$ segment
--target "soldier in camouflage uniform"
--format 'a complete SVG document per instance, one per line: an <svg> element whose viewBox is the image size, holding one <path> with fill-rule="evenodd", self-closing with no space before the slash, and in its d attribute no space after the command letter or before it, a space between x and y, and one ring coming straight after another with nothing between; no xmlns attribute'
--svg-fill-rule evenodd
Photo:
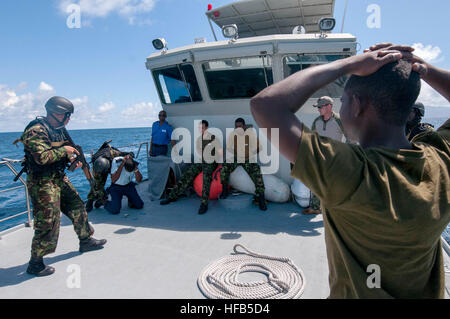
<svg viewBox="0 0 450 319"><path fill-rule="evenodd" d="M425 109L423 104L419 102L419 103L414 104L410 114L407 121L406 128L406 136L410 142L415 136L425 132L430 132L434 131L434 126L428 123L421 123L423 117L425 113Z"/></svg>
<svg viewBox="0 0 450 319"><path fill-rule="evenodd" d="M99 208L105 204L108 198L105 189L105 185L107 181L108 175L111 169L111 163L114 158L128 154L129 153L122 152L115 148L110 146L109 143L112 141L106 141L100 148L97 152L93 155L92 160L94 175L94 180L93 185L88 195L88 199L86 205L86 211L88 212L92 211L95 201L95 208Z"/></svg>
<svg viewBox="0 0 450 319"><path fill-rule="evenodd" d="M235 122L235 130L230 135L227 141L227 148L233 155L233 159L223 164L223 168L221 172L222 192L220 196L221 200L227 198L228 194L230 173L231 174L240 164L248 174L255 185L255 202L258 203L260 209L264 211L267 209L264 193L265 189L260 167L254 158L260 150L261 146L253 130L254 129L246 128L244 119L238 118ZM242 136L241 143L246 145L239 145L239 136ZM245 141L248 136L248 143Z"/></svg>
<svg viewBox="0 0 450 319"><path fill-rule="evenodd" d="M211 182L212 182L212 176L218 165L219 158L221 151L221 146L214 136L207 131L209 124L206 120L203 120L201 126L201 135L196 142L196 149L198 154L201 154L202 163L198 163L192 164L190 168L185 172L180 180L172 190L166 199L160 202L161 205L166 205L177 200L180 195L189 187L190 187L198 174L203 171L203 183L201 204L198 213L203 214L207 212L208 206ZM214 150L210 153L214 157L213 160L204 158L204 151L207 146L211 146Z"/></svg>
<svg viewBox="0 0 450 319"><path fill-rule="evenodd" d="M39 276L45 276L50 275L54 272L54 268L43 264L43 256L53 253L56 249L59 233L61 211L71 220L80 241L80 252L101 249L107 240L97 240L92 237L94 231L88 220L83 201L63 171L69 162L73 161L72 155L79 152L71 146L63 146L67 138L61 129L69 122L70 116L74 112L73 104L65 98L59 97L52 97L46 104L47 116L37 118L27 126L19 141L24 144L25 158L25 166L27 174L27 186L33 207L34 227L35 233L32 241L31 258L27 269L27 273Z"/></svg>

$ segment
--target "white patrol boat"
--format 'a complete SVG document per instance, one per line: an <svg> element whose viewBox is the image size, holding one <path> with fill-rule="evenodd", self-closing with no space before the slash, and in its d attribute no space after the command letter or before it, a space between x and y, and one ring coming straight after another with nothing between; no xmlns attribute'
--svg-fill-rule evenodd
<svg viewBox="0 0 450 319"><path fill-rule="evenodd" d="M268 203L268 210L263 212L251 204L243 209L228 209L225 201L211 201L206 215L197 215L199 200L196 195L181 199L167 206L160 206L158 201L150 201L147 196L148 182L138 185L138 191L145 202L143 210L131 210L124 199L121 215L111 215L101 208L88 214L99 238L106 238L108 242L103 250L82 254L78 253L78 241L69 220L63 216L59 243L55 253L45 257L45 263L57 268L55 274L48 277L36 278L26 273L33 232L31 228L21 227L0 234L0 297L5 298L203 298L209 295L200 289L206 284L197 280L207 265L233 252L233 247L238 243L252 251L263 255L289 258L301 275L300 285L296 298L325 298L329 296L328 269L322 216L301 215L302 208L292 201L285 203ZM330 33L334 26L334 0L250 0L236 2L205 12L214 34L213 22L220 27L227 40L210 42L198 38L194 44L178 48L168 48L165 39L155 39L153 43L157 51L146 59L146 66L153 76L162 106L174 128L186 128L195 136L194 120L206 120L225 135L226 128L232 128L236 118L241 117L249 124L255 125L249 107L250 98L273 83L279 82L293 73L312 66L329 62L356 54L358 42L353 35ZM309 126L318 114L312 106L319 96L328 95L335 100L334 110L338 113L345 80L340 79L315 93L297 115ZM288 184L292 183L290 163L280 156L279 167L274 174ZM240 277L241 282L268 281L265 275L244 272ZM447 295L450 280L447 275Z"/></svg>

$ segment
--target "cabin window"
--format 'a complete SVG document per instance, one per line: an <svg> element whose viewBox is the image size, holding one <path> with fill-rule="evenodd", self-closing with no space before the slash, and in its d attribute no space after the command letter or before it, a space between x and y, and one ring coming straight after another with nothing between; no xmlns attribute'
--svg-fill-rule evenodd
<svg viewBox="0 0 450 319"><path fill-rule="evenodd" d="M268 86L273 85L272 62L271 56L260 56L258 57L246 57L217 60L207 62L202 65L211 99L217 100L222 99L251 98Z"/></svg>
<svg viewBox="0 0 450 319"><path fill-rule="evenodd" d="M328 55L297 54L295 55L285 56L283 60L283 66L284 78L288 77L294 73L305 69L314 65L324 64L332 62L341 59L349 57L349 55L328 54ZM339 78L333 82L315 92L311 98L318 98L322 96L329 96L333 98L338 98L342 96L347 79L347 75Z"/></svg>
<svg viewBox="0 0 450 319"><path fill-rule="evenodd" d="M189 64L182 64L152 71L159 95L163 103L168 104L193 102L202 101L202 97L200 91L193 67Z"/></svg>

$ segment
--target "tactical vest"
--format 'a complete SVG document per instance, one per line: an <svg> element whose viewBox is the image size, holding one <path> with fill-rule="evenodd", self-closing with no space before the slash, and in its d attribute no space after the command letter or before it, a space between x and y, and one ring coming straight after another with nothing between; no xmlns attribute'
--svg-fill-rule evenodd
<svg viewBox="0 0 450 319"><path fill-rule="evenodd" d="M67 158L61 159L60 161L45 165L41 165L35 162L31 153L24 147L25 154L25 158L26 172L34 176L42 176L49 175L56 172L63 173L66 167L68 162ZM53 149L61 147L62 142L67 140L61 129L57 130L51 127L51 126L44 117L38 117L28 124L24 131L24 132L34 125L39 124L47 131Z"/></svg>

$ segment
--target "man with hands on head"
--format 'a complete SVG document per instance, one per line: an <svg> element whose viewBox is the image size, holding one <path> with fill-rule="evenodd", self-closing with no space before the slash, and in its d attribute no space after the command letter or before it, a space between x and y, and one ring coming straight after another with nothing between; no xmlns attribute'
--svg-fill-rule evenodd
<svg viewBox="0 0 450 319"><path fill-rule="evenodd" d="M432 66L413 54L414 48L386 43L373 46L362 54L301 71L265 89L251 100L251 109L258 126L264 128L279 128L280 152L294 164L292 176L299 179L319 197L324 208L323 215L329 268L330 298L443 298L445 286L443 260L440 236L450 220L450 181L448 171L450 163L450 119L435 132L426 132L409 142L405 134L405 126L412 107L419 94L421 78L450 101L450 72ZM340 115L346 135L360 144L347 144L322 137L305 126L295 114L318 89L346 74L351 75L344 90ZM371 289L367 283L371 273L367 271L369 265L379 265L382 286Z"/></svg>

